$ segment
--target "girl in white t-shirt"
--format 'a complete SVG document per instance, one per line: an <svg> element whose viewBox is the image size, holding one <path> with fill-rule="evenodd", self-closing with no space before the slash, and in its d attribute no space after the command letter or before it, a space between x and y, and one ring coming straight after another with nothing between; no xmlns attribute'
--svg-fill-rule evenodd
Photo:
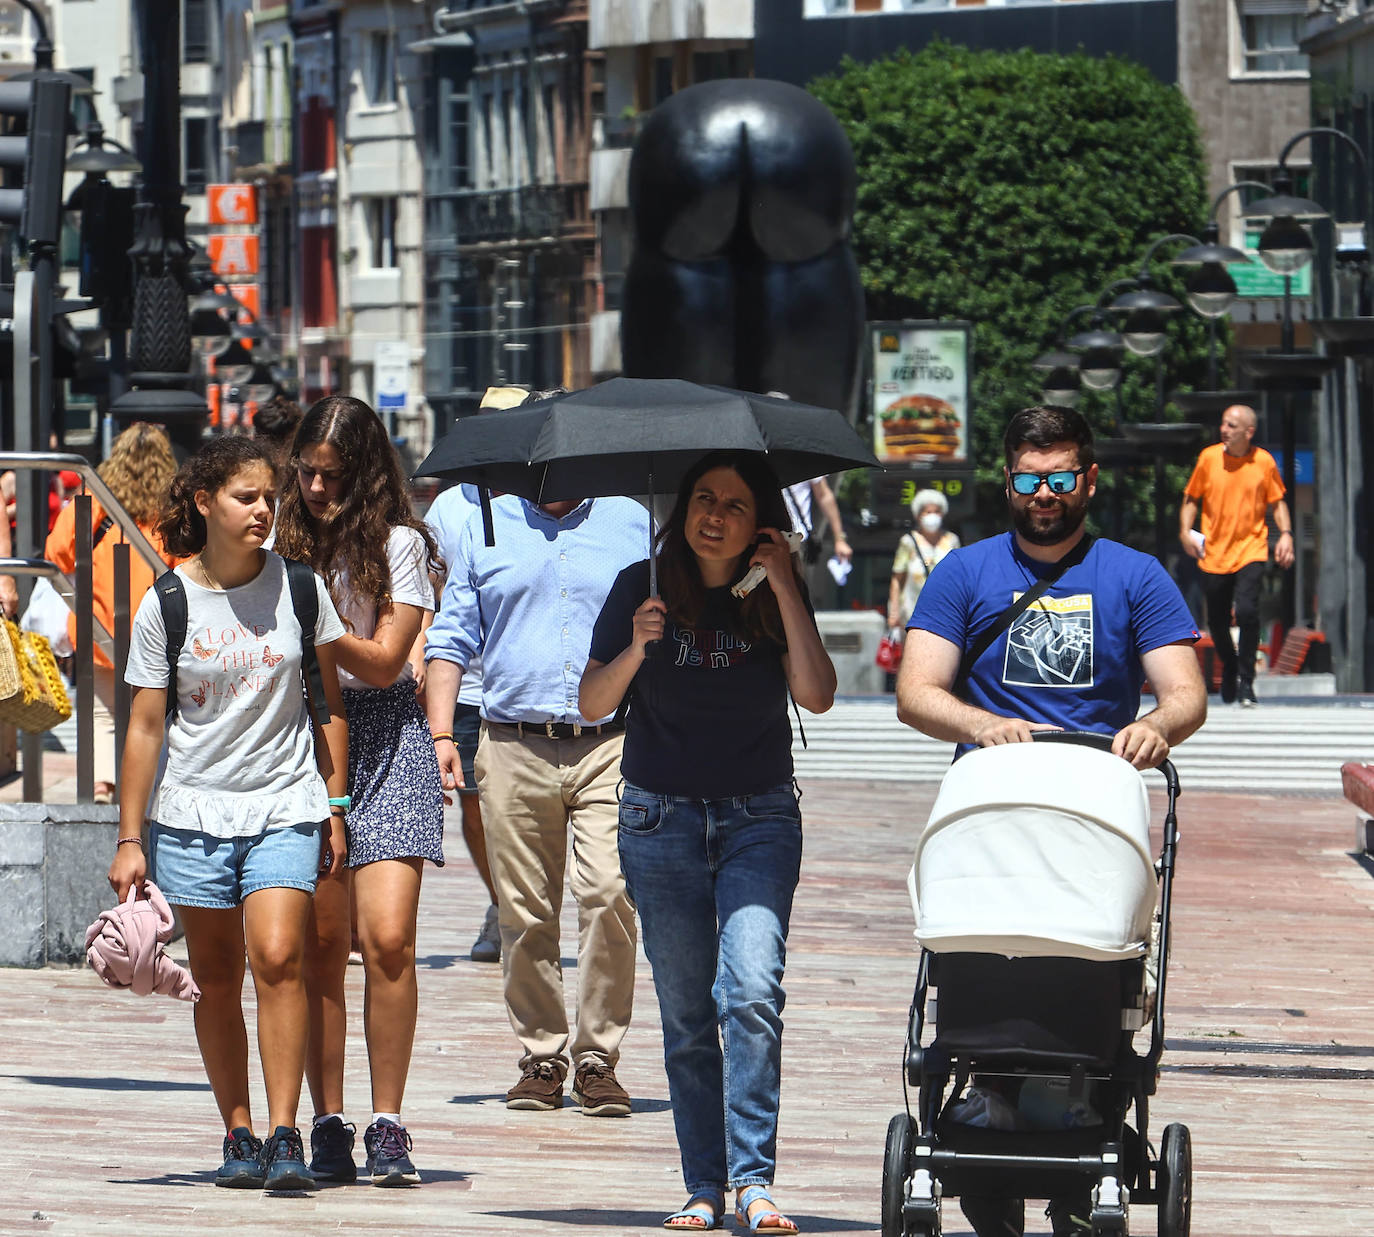
<svg viewBox="0 0 1374 1237"><path fill-rule="evenodd" d="M325 577L349 633L338 642L340 677L353 740L350 750L349 866L365 975L364 1023L370 1063L373 1117L364 1135L366 1175L379 1186L416 1184L420 1179L409 1156L411 1141L400 1114L417 1020L416 921L424 860L442 865L443 802L434 742L419 703L408 655L435 600L429 572L442 569L432 534L413 512L396 453L377 414L360 399L329 395L308 410L296 433L290 464L296 475L281 497L276 545L284 555L308 562ZM358 1173L352 1156L355 1128L342 1120L345 1031L344 983L351 935L349 889L332 883L317 889L307 972L313 1024L306 1074L315 1107L311 1168L321 1180L353 1181Z"/></svg>
<svg viewBox="0 0 1374 1237"><path fill-rule="evenodd" d="M333 805L345 803L348 737L332 645L344 631L322 579L315 578L318 608L314 637L331 717L327 725L313 727L302 685L302 637L282 559L262 546L272 527L277 485L271 461L260 442L229 436L211 442L179 468L157 531L170 554L193 557L175 569L186 598L187 631L177 663L175 710L168 715L168 640L157 588L146 593L133 624L126 680L134 688L121 768L119 837L108 879L121 899L150 875L181 914L193 976L202 993L194 1014L198 1043L227 1133L215 1185L290 1190L314 1188L295 1125L309 1028L303 971L306 933L317 875L329 883L347 858L343 821ZM247 1037L242 1005L245 953L252 969L258 1005L258 1039L272 1131L265 1144L254 1135L249 1106ZM149 824L145 862L144 814Z"/></svg>

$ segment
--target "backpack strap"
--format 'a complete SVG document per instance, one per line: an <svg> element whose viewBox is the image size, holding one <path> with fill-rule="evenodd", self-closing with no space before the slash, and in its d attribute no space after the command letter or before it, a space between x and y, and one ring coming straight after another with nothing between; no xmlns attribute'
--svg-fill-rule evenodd
<svg viewBox="0 0 1374 1237"><path fill-rule="evenodd" d="M170 718L175 713L178 706L178 662L188 631L188 610L186 593L180 577L173 570L168 570L156 579L154 587L157 595L166 636L169 679L166 691L166 716Z"/></svg>
<svg viewBox="0 0 1374 1237"><path fill-rule="evenodd" d="M315 573L309 565L295 560L284 558L293 609L301 630L301 647L302 651L301 672L312 719L317 724L322 726L328 723L331 715L325 696L323 679L315 644L315 635L318 618L318 595L315 583Z"/></svg>
<svg viewBox="0 0 1374 1237"><path fill-rule="evenodd" d="M93 532L91 549L93 553L95 548L99 545L104 537L110 530L113 525L113 518L109 515L104 513L103 517L96 526Z"/></svg>

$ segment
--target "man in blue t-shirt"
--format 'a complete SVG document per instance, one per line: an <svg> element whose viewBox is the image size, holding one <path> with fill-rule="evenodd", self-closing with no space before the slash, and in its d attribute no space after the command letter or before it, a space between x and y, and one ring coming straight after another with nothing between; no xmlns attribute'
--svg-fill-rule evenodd
<svg viewBox="0 0 1374 1237"><path fill-rule="evenodd" d="M1199 635L1178 589L1155 559L1105 539L1093 539L1082 554L1086 511L1097 479L1091 430L1081 415L1067 408L1039 405L1013 416L1004 438L1006 490L1014 530L951 552L931 571L911 617L896 691L900 720L937 739L955 741L961 748L1031 741L1035 730L1084 730L1114 735L1112 750L1139 768L1155 767L1205 720L1206 691L1192 644ZM960 1203L979 1237L1013 1237L1024 1230L1024 1200L971 1196ZM956 695L962 660L1011 605L1076 548L1082 556L1023 611L977 657ZM1051 1198L1048 1210L1056 1237L1077 1233L1087 1226L1090 1204L1084 1191ZM1142 682L1149 677L1157 707L1138 719Z"/></svg>
<svg viewBox="0 0 1374 1237"><path fill-rule="evenodd" d="M1193 646L1198 634L1181 594L1156 559L1100 537L1091 541L1083 560L1067 568L1041 597L1016 616L976 660L959 697L953 691L964 655L1022 593L1033 587L1085 538L1084 518L1098 477L1091 430L1081 415L1065 407L1041 406L1020 411L1010 422L1004 439L1006 484L1013 531L951 552L931 574L910 620L897 690L899 718L925 734L969 747L1028 741L1036 730L1085 730L1114 735L1113 750L1140 768L1154 768L1205 720L1206 694ZM1157 707L1138 719L1142 684L1148 677Z"/></svg>

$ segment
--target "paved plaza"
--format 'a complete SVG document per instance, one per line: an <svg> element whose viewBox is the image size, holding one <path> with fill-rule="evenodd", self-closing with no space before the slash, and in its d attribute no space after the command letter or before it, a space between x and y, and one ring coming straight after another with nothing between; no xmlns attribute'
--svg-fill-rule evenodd
<svg viewBox="0 0 1374 1237"><path fill-rule="evenodd" d="M0 1085L1 1140L14 1173L0 1204L0 1233L269 1233L650 1234L682 1199L650 972L641 957L634 1019L619 1074L637 1102L629 1120L586 1119L573 1107L546 1114L506 1111L500 1099L516 1076L517 1047L502 1010L499 969L467 960L484 901L451 813L447 869L427 872L420 926L421 1018L405 1112L425 1185L409 1192L351 1185L280 1198L212 1188L221 1132L196 1050L188 1005L109 992L86 969L0 970L0 1023L5 1029ZM1188 794L1184 791L1166 1058L1152 1116L1154 1136L1175 1119L1191 1126L1195 1164L1194 1233L1201 1237L1364 1233L1374 1226L1374 984L1374 873L1352 854L1354 811L1337 798ZM904 882L916 825L929 809L934 787L815 780L805 785L806 857L789 952L778 1200L808 1234L877 1233L884 1128L901 1105L900 1061L915 958ZM352 967L348 1115L361 1129L369 1117L361 1012L361 968ZM1155 1232L1154 1209L1139 1205L1130 1216L1136 1234ZM956 1206L946 1205L946 1232L967 1232ZM565 914L565 954L571 955L576 921ZM1048 1231L1032 1204L1028 1232Z"/></svg>

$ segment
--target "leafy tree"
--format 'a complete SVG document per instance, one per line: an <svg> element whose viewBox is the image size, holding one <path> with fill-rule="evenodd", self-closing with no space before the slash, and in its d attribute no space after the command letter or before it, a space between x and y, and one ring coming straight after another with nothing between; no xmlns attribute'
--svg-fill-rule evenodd
<svg viewBox="0 0 1374 1237"><path fill-rule="evenodd" d="M1060 325L1075 307L1094 303L1111 282L1135 275L1151 242L1170 233L1197 233L1207 211L1205 168L1194 116L1182 94L1124 58L978 50L941 42L868 64L845 60L836 72L809 87L837 116L850 137L857 163L858 191L853 240L872 318L966 319L974 323L973 447L981 481L1000 479L1002 429L1013 411L1039 399L1040 376L1030 366L1036 356L1055 344ZM1183 420L1177 409L1156 406L1156 362L1127 354L1121 396L1085 392L1079 405L1102 437L1116 437L1118 416L1125 421ZM1151 468L1143 466L1103 477L1098 517L1113 534L1152 547ZM1205 386L1206 324L1185 308L1170 321L1164 390ZM1182 245L1162 246L1150 271L1156 286L1183 300L1183 277L1167 261ZM1173 468L1170 492L1182 490L1182 469ZM1087 329L1090 314L1077 316L1069 333Z"/></svg>

